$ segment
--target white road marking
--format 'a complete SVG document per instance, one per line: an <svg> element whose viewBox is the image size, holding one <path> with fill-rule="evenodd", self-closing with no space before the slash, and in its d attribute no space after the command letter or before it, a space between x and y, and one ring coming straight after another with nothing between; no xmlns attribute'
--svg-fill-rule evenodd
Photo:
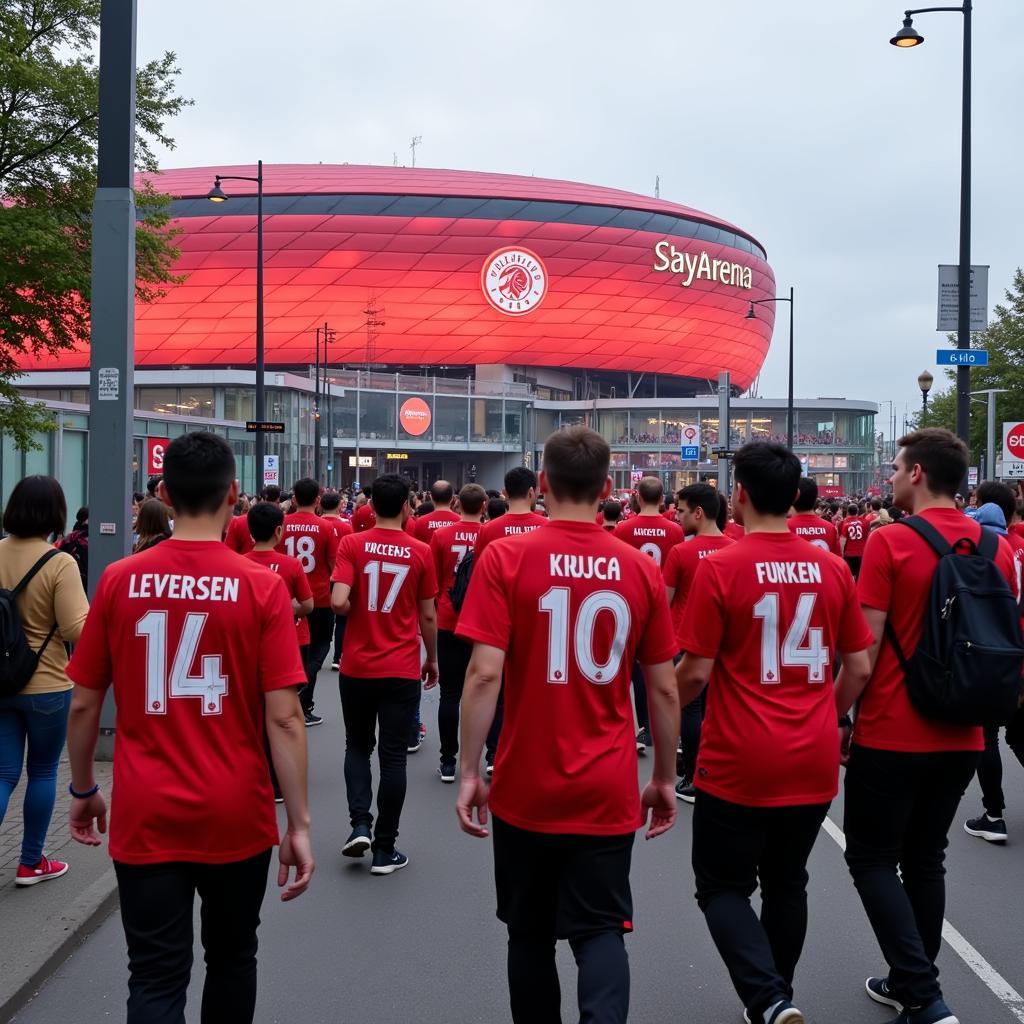
<svg viewBox="0 0 1024 1024"><path fill-rule="evenodd" d="M944 919L942 934L943 938L971 970L1008 1009L1018 1021L1024 1024L1024 998L981 954L960 932ZM845 853L846 847L845 834L827 815L821 827Z"/></svg>

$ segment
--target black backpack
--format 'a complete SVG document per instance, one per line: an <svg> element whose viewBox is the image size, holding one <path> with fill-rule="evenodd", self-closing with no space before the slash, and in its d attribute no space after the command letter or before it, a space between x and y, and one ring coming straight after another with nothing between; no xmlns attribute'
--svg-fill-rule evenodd
<svg viewBox="0 0 1024 1024"><path fill-rule="evenodd" d="M448 594L455 612L460 612L469 588L474 558L472 549L465 554L460 562L454 576L453 584L448 590Z"/></svg>
<svg viewBox="0 0 1024 1024"><path fill-rule="evenodd" d="M54 549L41 556L13 590L0 589L0 643L2 650L0 661L0 697L14 696L27 686L36 670L39 659L57 630L56 622L38 651L33 651L29 646L16 605L16 599L45 564L60 552Z"/></svg>
<svg viewBox="0 0 1024 1024"><path fill-rule="evenodd" d="M884 629L905 674L908 695L915 708L927 718L965 725L1005 725L1017 710L1021 692L1021 673L1024 666L1024 645L1017 602L994 560L998 550L998 535L982 527L978 544L964 540L954 546L970 545L970 553L959 553L921 516L913 516L896 522L916 531L939 556L932 582L921 640L909 660L901 648L889 619Z"/></svg>

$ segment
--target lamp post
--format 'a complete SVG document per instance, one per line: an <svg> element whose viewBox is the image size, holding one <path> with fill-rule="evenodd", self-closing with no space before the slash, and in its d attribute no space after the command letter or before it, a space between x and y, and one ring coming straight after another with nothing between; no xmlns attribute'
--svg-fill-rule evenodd
<svg viewBox="0 0 1024 1024"><path fill-rule="evenodd" d="M928 395L932 387L934 381L934 377L929 371L925 370L917 378L918 384L922 397L922 415L921 426L927 426L927 409Z"/></svg>
<svg viewBox="0 0 1024 1024"><path fill-rule="evenodd" d="M992 388L971 392L971 395L987 395L987 429L986 433L987 445L985 467L985 479L996 480L995 465L996 461L995 448L996 395L1000 393L1007 393L1008 389Z"/></svg>
<svg viewBox="0 0 1024 1024"><path fill-rule="evenodd" d="M962 351L970 349L970 282L971 114L971 24L972 0L964 0L963 6L933 7L905 11L903 26L889 42L893 45L903 49L919 46L925 39L913 28L913 16L921 13L944 12L962 13L963 21L962 106L959 263L958 268L958 307L957 348ZM969 446L970 398L970 367L962 363L957 369L956 433Z"/></svg>
<svg viewBox="0 0 1024 1024"><path fill-rule="evenodd" d="M266 419L264 376L265 372L264 334L263 234L263 162L258 160L256 177L235 175L216 175L214 185L206 197L213 203L224 203L230 198L221 188L221 181L236 180L254 182L257 186L257 244L256 267L256 324L255 347L256 380L255 385L255 419L261 423ZM264 463L265 437L262 430L257 430L254 443L256 492L261 491L264 485Z"/></svg>
<svg viewBox="0 0 1024 1024"><path fill-rule="evenodd" d="M751 301L745 319L755 319L754 305L769 303L788 302L790 307L789 330L788 379L787 414L787 447L792 451L794 432L794 290L791 286L788 297L781 296Z"/></svg>

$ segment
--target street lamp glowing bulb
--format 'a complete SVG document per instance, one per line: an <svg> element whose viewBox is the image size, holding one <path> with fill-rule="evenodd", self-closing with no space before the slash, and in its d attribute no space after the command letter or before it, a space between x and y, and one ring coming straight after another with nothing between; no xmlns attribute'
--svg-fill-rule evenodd
<svg viewBox="0 0 1024 1024"><path fill-rule="evenodd" d="M898 31L896 35L890 39L890 43L895 46L902 48L910 48L919 45L924 42L924 38L914 29L912 19L909 15L904 20L902 28Z"/></svg>
<svg viewBox="0 0 1024 1024"><path fill-rule="evenodd" d="M220 178L217 178L212 189L210 191L207 196L208 200L215 203L222 203L227 201L228 197L221 188L220 183Z"/></svg>

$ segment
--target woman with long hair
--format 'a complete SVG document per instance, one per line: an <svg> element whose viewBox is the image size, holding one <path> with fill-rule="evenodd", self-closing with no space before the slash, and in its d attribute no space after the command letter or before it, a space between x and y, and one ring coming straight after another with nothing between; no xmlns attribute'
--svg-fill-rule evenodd
<svg viewBox="0 0 1024 1024"><path fill-rule="evenodd" d="M89 609L78 565L71 555L54 549L50 538L63 534L67 517L66 499L59 483L50 476L29 476L17 483L3 512L4 539L0 541L0 588L14 590L27 579L15 600L27 644L39 656L33 675L21 689L0 697L0 823L5 818L11 795L25 767L28 771L23 804L24 827L16 885L29 886L64 875L69 865L46 857L43 850L54 807L59 759L65 742L72 686L65 672L68 660L64 644L77 642Z"/></svg>
<svg viewBox="0 0 1024 1024"><path fill-rule="evenodd" d="M140 507L136 528L138 539L133 548L133 554L146 550L171 537L171 532L169 512L167 506L161 501L157 499L147 499Z"/></svg>

